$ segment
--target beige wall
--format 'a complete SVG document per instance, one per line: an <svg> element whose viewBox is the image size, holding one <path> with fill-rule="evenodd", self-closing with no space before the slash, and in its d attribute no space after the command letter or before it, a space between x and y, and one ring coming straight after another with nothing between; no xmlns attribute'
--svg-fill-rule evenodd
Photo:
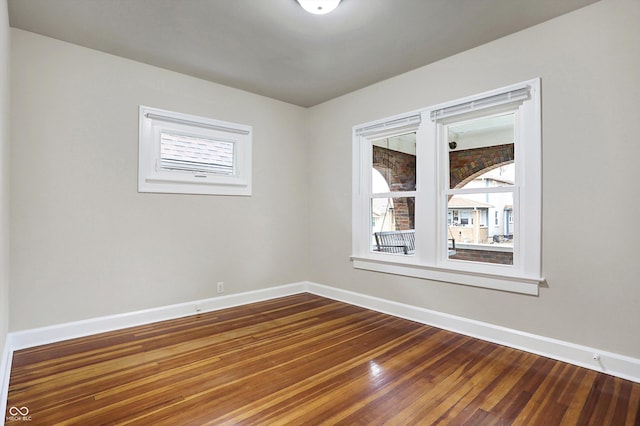
<svg viewBox="0 0 640 426"><path fill-rule="evenodd" d="M640 320L640 264L635 259L640 231L637 163L640 153L636 124L640 115L640 48L640 2L636 0L606 0L529 29L317 106L310 111L312 123L310 201L311 247L309 280L350 290L554 338L640 358L638 331ZM543 273L549 284L535 297L356 270L350 265L351 233L351 128L355 125L534 78L542 77L543 139ZM603 231L597 238L583 229L595 227Z"/></svg>
<svg viewBox="0 0 640 426"><path fill-rule="evenodd" d="M9 305L8 301L9 287L9 261L10 257L9 242L10 229L9 218L9 118L9 29L6 0L0 0L0 361L5 346L9 320Z"/></svg>
<svg viewBox="0 0 640 426"><path fill-rule="evenodd" d="M184 302L216 296L216 281L224 281L227 294L297 282L306 278L307 214L305 127L306 109L18 30L12 28L12 154L12 245L10 326L12 331ZM139 104L253 125L253 197L230 197L137 193L138 141L138 108Z"/></svg>

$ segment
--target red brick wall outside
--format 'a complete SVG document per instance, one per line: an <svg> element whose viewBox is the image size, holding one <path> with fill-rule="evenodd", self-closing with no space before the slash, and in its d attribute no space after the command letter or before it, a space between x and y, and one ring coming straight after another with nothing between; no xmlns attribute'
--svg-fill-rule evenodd
<svg viewBox="0 0 640 426"><path fill-rule="evenodd" d="M456 248L456 254L449 257L451 259L472 261L490 263L513 265L513 252L501 252L485 250L463 249Z"/></svg>

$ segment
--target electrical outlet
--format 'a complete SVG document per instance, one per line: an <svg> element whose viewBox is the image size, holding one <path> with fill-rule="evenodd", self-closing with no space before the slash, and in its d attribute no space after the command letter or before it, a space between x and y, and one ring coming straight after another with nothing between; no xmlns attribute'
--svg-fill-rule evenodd
<svg viewBox="0 0 640 426"><path fill-rule="evenodd" d="M217 285L217 293L224 293L224 282L218 282Z"/></svg>

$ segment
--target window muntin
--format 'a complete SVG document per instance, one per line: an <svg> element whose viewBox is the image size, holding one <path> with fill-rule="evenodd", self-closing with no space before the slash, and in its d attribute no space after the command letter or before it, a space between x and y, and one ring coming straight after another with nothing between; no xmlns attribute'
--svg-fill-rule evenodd
<svg viewBox="0 0 640 426"><path fill-rule="evenodd" d="M222 195L251 195L251 154L252 128L248 126L148 107L140 106L139 171L138 186L139 192L153 192Z"/></svg>
<svg viewBox="0 0 640 426"><path fill-rule="evenodd" d="M539 79L525 82L403 115L354 127L353 263L356 268L537 295L540 281L541 189L541 148ZM409 191L386 189L374 191L372 185L373 142L408 133L416 134L416 189ZM372 198L395 199L410 196L415 204L414 219L415 253L410 256L386 253L376 250ZM490 151L500 149L502 155L454 182L451 174L449 129L459 134L470 130L482 123L487 127L497 127L500 122L507 127L502 138L493 137L493 142L483 144ZM479 247L469 247L473 242L453 238L449 229L455 222L457 226L485 226L487 237L480 248L488 252L495 252L489 261L462 259L463 250L472 248L479 254ZM475 213L449 202L454 196L484 202L484 210L478 206ZM466 148L463 136L461 148ZM481 148L468 145L467 149Z"/></svg>

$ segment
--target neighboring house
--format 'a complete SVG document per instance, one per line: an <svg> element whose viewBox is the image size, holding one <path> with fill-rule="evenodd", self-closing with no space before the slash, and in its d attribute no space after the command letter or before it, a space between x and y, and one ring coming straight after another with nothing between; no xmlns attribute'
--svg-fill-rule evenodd
<svg viewBox="0 0 640 426"><path fill-rule="evenodd" d="M453 197L449 204L448 215L448 225L470 226L474 223L468 221L472 216L470 210L477 208L480 214L478 217L480 221L479 225L487 229L487 242L501 241L505 239L512 240L514 224L513 207L513 195L510 191L502 193L468 194L464 197L466 205L459 199L462 197ZM489 171L467 183L464 188L489 188L509 186L513 184L514 168L513 163ZM454 214L457 209L459 212L457 221ZM474 241L479 244L483 241Z"/></svg>
<svg viewBox="0 0 640 426"><path fill-rule="evenodd" d="M490 242L487 224L489 216L489 209L494 207L490 204L481 202L458 196L454 196L449 200L448 211L448 230L450 237L455 239L457 242L481 244L486 244Z"/></svg>
<svg viewBox="0 0 640 426"><path fill-rule="evenodd" d="M391 231L396 230L396 222L394 213L393 200L385 198L383 199L377 199L373 202L372 209L372 228L373 232L386 231Z"/></svg>

